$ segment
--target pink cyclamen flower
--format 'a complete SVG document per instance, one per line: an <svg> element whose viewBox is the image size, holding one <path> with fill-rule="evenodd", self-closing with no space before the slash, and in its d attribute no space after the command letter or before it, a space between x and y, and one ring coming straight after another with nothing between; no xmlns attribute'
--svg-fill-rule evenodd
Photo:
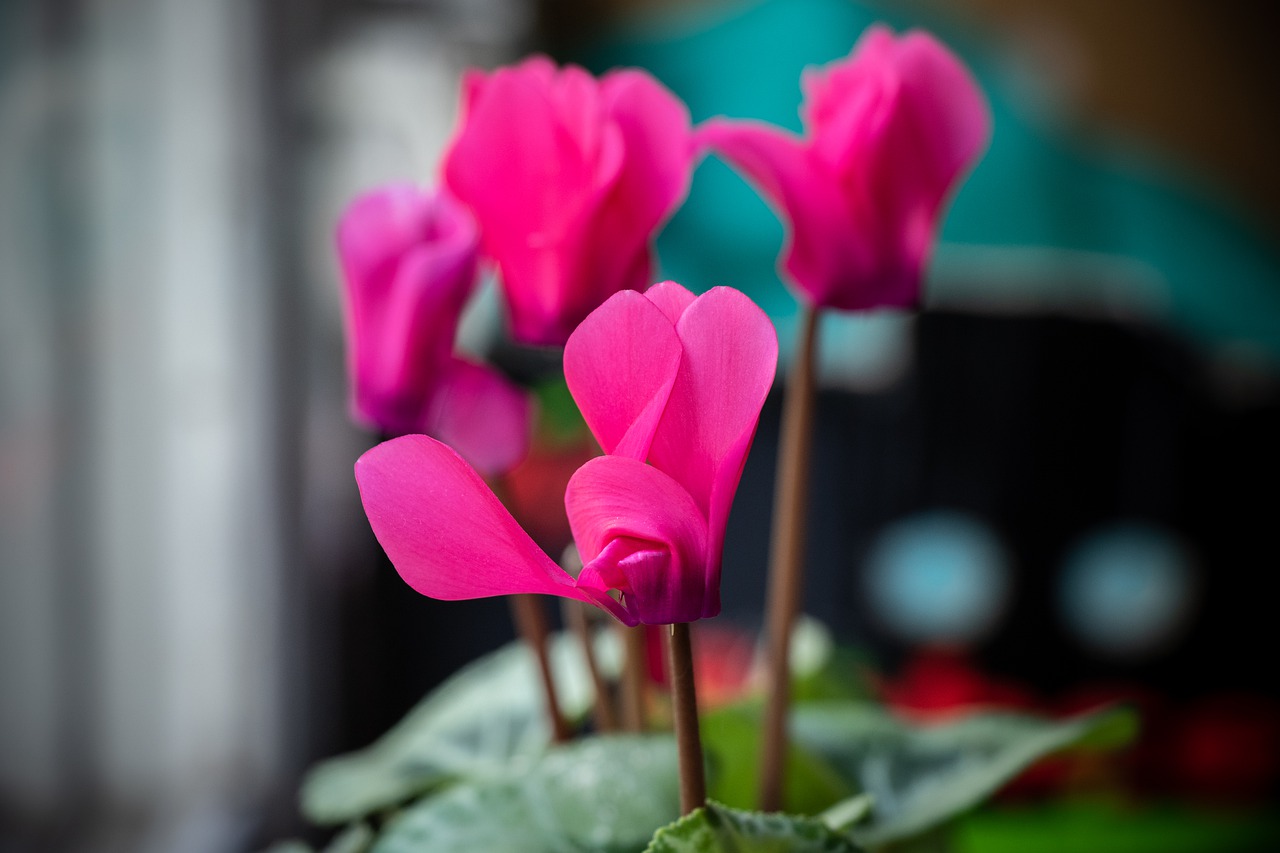
<svg viewBox="0 0 1280 853"><path fill-rule="evenodd" d="M692 163L690 120L684 104L645 72L632 69L613 71L598 80L572 64L559 70L547 57L535 56L516 66L468 74L463 83L462 124L443 162L443 181L469 207L480 224L484 253L498 264L507 300L513 337L527 344L563 344L574 328L609 296L622 289L643 290L651 279L652 241L657 230L687 193Z"/></svg>
<svg viewBox="0 0 1280 853"><path fill-rule="evenodd" d="M485 473L499 473L518 463L527 450L530 412L528 397L492 369L453 354L458 319L475 285L478 238L475 225L467 211L445 193L432 193L408 184L396 184L370 191L356 198L343 212L336 236L344 280L345 312L352 412L358 421L391 434L423 432L438 436Z"/></svg>
<svg viewBox="0 0 1280 853"><path fill-rule="evenodd" d="M985 150L990 136L990 117L985 98L965 66L930 34L916 30L896 38L888 28L876 25L865 32L847 59L806 71L801 83L806 97L801 112L806 132L803 139L763 123L712 120L698 129L697 139L747 175L790 225L782 260L787 276L815 306L851 310L913 306L918 302L921 279L943 205L951 189Z"/></svg>
<svg viewBox="0 0 1280 853"><path fill-rule="evenodd" d="M693 621L719 613L720 559L729 510L776 365L777 341L770 321L745 295L729 288L715 288L697 299L681 286L667 282L643 294L627 291L615 295L585 321L566 344L565 375L589 425L608 455L590 460L575 473L564 497L569 520L585 566L575 580L539 549L470 467L445 445L424 436L408 436L378 445L357 461L356 474L364 507L377 537L406 583L427 596L451 600L519 593L546 593L597 604L628 625Z"/></svg>

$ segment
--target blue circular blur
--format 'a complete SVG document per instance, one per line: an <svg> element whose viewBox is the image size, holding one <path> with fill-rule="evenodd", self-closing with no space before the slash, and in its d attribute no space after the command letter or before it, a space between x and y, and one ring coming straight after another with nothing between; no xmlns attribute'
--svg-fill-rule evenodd
<svg viewBox="0 0 1280 853"><path fill-rule="evenodd" d="M864 578L875 613L889 629L911 642L960 644L972 642L992 629L1003 611L1009 594L1009 573L1005 553L994 533L980 521L965 514L951 511L933 511L906 518L883 530L868 556Z"/></svg>
<svg viewBox="0 0 1280 853"><path fill-rule="evenodd" d="M1194 600L1195 575L1190 554L1172 535L1155 527L1127 523L1088 535L1067 557L1061 577L1059 602L1063 620L1089 648L1118 657L1138 657L1154 652L1174 638L1189 614Z"/></svg>

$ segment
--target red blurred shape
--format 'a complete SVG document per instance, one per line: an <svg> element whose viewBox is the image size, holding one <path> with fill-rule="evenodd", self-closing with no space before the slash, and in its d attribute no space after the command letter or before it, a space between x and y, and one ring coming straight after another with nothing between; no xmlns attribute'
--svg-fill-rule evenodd
<svg viewBox="0 0 1280 853"><path fill-rule="evenodd" d="M1017 709L1030 709L1036 705L1035 697L1024 687L985 674L975 667L963 652L946 649L925 649L916 653L896 678L881 678L879 688L885 702L906 716L918 719L938 721L979 707Z"/></svg>

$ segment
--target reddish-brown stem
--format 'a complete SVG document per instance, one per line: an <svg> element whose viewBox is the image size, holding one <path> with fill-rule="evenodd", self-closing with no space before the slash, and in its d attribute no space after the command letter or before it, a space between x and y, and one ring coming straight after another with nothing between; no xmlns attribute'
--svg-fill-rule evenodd
<svg viewBox="0 0 1280 853"><path fill-rule="evenodd" d="M547 649L549 631L544 606L537 596L532 594L517 594L510 597L513 620L520 636L533 652L537 661L543 688L546 707L554 742L563 742L570 739L572 732L561 711L557 697Z"/></svg>
<svg viewBox="0 0 1280 853"><path fill-rule="evenodd" d="M618 626L623 640L624 654L624 665L621 685L623 726L626 731L639 733L644 731L646 727L647 685L647 660L645 626L628 627Z"/></svg>
<svg viewBox="0 0 1280 853"><path fill-rule="evenodd" d="M687 814L704 805L706 800L704 768L699 728L693 662L688 623L671 624L667 640L669 677L671 686L674 729L678 747L681 807L682 814Z"/></svg>
<svg viewBox="0 0 1280 853"><path fill-rule="evenodd" d="M612 688L600 671L595 651L595 632L592 627L590 605L580 601L566 600L564 611L580 639L595 693L594 717L596 730L603 733L613 732L618 729L617 715L614 705Z"/></svg>
<svg viewBox="0 0 1280 853"><path fill-rule="evenodd" d="M776 477L766 621L768 659L759 805L763 811L777 811L781 808L787 740L786 726L790 699L789 647L792 628L801 601L815 395L814 368L818 318L818 310L803 303L800 336L788 378L781 429Z"/></svg>

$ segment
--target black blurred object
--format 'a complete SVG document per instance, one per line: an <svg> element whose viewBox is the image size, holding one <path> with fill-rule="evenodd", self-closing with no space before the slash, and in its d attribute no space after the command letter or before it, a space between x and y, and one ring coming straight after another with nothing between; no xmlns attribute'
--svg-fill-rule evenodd
<svg viewBox="0 0 1280 853"><path fill-rule="evenodd" d="M1277 669L1259 664L1257 653L1270 645L1271 600L1258 592L1257 570L1273 551L1274 490L1280 470L1274 439L1280 434L1280 387L1272 373L1248 401L1222 395L1219 376L1199 351L1152 328L1089 319L926 312L916 322L915 368L895 386L876 394L822 393L819 401L806 610L834 627L838 638L868 645L892 668L909 648L881 627L859 585L861 564L875 535L888 523L921 510L959 510L984 521L1000 536L1013 564L1013 601L997 628L976 650L983 668L1050 694L1103 678L1135 682L1176 698L1230 689L1277 695ZM1171 531L1195 555L1200 582L1190 621L1168 649L1139 660L1108 658L1088 649L1061 624L1057 601L1059 574L1068 549L1084 534L1108 522L1150 523ZM775 392L766 408L729 526L723 587L726 617L749 626L759 620L780 398Z"/></svg>

